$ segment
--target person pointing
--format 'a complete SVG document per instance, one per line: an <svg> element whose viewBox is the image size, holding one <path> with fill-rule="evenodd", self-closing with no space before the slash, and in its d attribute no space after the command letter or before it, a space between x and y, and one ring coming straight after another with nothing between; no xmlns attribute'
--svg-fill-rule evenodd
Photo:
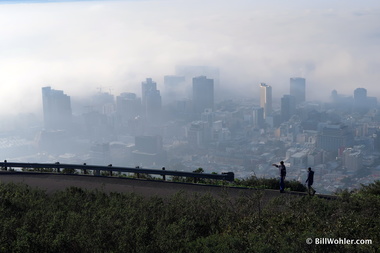
<svg viewBox="0 0 380 253"><path fill-rule="evenodd" d="M275 164L271 164L274 166L278 168L279 168L280 176L280 193L284 193L285 185L286 169L286 165L285 167L283 160L282 162L281 160L280 165Z"/></svg>

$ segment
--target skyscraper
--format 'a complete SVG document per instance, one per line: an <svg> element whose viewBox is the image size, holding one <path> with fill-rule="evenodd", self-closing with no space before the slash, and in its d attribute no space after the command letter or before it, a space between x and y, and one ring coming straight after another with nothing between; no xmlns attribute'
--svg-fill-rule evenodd
<svg viewBox="0 0 380 253"><path fill-rule="evenodd" d="M214 81L213 79L209 79L208 80L206 76L201 76L197 77L193 77L193 105L194 113L201 115L200 114L206 109L213 109L214 105Z"/></svg>
<svg viewBox="0 0 380 253"><path fill-rule="evenodd" d="M179 76L184 76L185 78L185 82L188 87L191 87L192 78L201 76L205 76L213 80L214 86L214 98L220 98L224 95L223 94L220 90L220 71L218 67L209 66L185 65L177 65L175 68L175 74ZM192 92L187 90L186 90L186 92Z"/></svg>
<svg viewBox="0 0 380 253"><path fill-rule="evenodd" d="M134 118L139 115L140 115L141 109L141 99L137 98L136 94L132 93L121 93L120 95L116 97L116 112L119 120L122 125L126 125L128 121L129 120Z"/></svg>
<svg viewBox="0 0 380 253"><path fill-rule="evenodd" d="M294 96L296 100L296 105L301 104L299 103L305 102L306 93L305 88L305 78L297 77L292 77L294 78L290 78L290 95Z"/></svg>
<svg viewBox="0 0 380 253"><path fill-rule="evenodd" d="M264 109L261 107L256 107L258 108L253 108L253 126L258 129L263 128L265 126L264 115Z"/></svg>
<svg viewBox="0 0 380 253"><path fill-rule="evenodd" d="M270 115L271 115L272 111L272 87L265 84L266 83L261 83L260 86L260 107L264 108L264 118L265 118Z"/></svg>
<svg viewBox="0 0 380 253"><path fill-rule="evenodd" d="M147 119L150 120L157 121L161 119L161 115L162 101L161 97L160 92L159 90L152 90L148 92L147 92L146 96L145 107L145 111Z"/></svg>
<svg viewBox="0 0 380 253"><path fill-rule="evenodd" d="M364 113L368 111L369 108L368 103L367 90L364 88L358 88L354 90L354 110L358 112Z"/></svg>
<svg viewBox="0 0 380 253"><path fill-rule="evenodd" d="M62 90L55 90L50 87L42 87L43 112L44 118L44 123L45 129L50 130L66 129L66 130L70 128L72 122L72 118L71 101L69 96L65 94Z"/></svg>
<svg viewBox="0 0 380 253"><path fill-rule="evenodd" d="M285 122L289 120L296 112L296 100L294 96L290 95L284 95L281 99L281 118L282 122Z"/></svg>
<svg viewBox="0 0 380 253"><path fill-rule="evenodd" d="M157 90L157 86L156 82L154 82L153 83L152 78L146 78L146 81L144 82L142 82L142 103L144 107L146 103L146 97L148 92Z"/></svg>
<svg viewBox="0 0 380 253"><path fill-rule="evenodd" d="M142 82L142 106L146 116L148 120L157 121L161 118L161 110L162 104L160 92L157 88L157 83L153 82L151 78L147 78L145 82Z"/></svg>

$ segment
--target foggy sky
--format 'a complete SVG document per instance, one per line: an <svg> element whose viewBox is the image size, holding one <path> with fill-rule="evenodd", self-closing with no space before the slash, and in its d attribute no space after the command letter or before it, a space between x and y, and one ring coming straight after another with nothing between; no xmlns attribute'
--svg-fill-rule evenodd
<svg viewBox="0 0 380 253"><path fill-rule="evenodd" d="M275 0L237 0L233 1L213 0L147 0L143 1L100 1L18 4L0 4L0 115L24 112L41 113L41 87L50 85L53 89L64 90L67 95L74 97L97 92L99 87L116 95L122 92L135 92L140 96L141 82L151 76L157 83L158 89L163 89L163 75L175 74L175 65L208 65L220 68L220 85L225 89L238 92L245 96L259 97L259 82L264 82L272 86L274 98L289 93L289 78L295 76L305 77L307 84L307 100L327 98L334 88L343 94L352 95L355 88L362 87L367 89L368 95L380 98L380 1L332 0L313 1L293 0L289 1Z"/></svg>

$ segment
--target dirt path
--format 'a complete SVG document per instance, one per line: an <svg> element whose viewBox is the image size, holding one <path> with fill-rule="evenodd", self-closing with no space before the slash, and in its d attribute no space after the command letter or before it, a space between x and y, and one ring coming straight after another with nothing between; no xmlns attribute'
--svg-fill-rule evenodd
<svg viewBox="0 0 380 253"><path fill-rule="evenodd" d="M282 194L275 190L258 190L246 188L232 187L225 187L185 183L168 182L157 180L144 180L128 178L114 177L107 177L83 175L70 175L50 173L28 172L18 172L0 171L0 183L24 183L32 187L36 187L44 190L48 193L52 193L72 186L92 190L98 189L106 192L135 193L147 197L157 196L162 197L168 197L182 191L192 195L196 193L201 194L211 194L216 197L225 196L236 198L240 196L246 196L251 197L257 196L258 192L262 194L262 200L266 201L270 199L281 195L289 197L304 196L305 193L290 192Z"/></svg>

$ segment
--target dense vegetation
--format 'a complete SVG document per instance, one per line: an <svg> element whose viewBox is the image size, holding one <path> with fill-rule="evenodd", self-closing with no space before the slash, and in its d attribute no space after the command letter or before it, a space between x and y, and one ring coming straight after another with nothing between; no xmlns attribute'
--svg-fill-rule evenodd
<svg viewBox="0 0 380 253"><path fill-rule="evenodd" d="M294 197L293 195L283 194L269 201L262 198L262 191L255 192L252 196L233 199L228 196L217 198L207 195L188 196L184 192L168 198L146 198L133 194L106 193L99 191L89 191L78 188L71 188L51 194L20 184L0 184L0 252L379 252L380 234L380 181L371 185L367 186L356 192L342 192L338 200L327 200L316 197ZM309 245L305 242L307 238L326 238L371 239L373 245Z"/></svg>
<svg viewBox="0 0 380 253"><path fill-rule="evenodd" d="M243 179L235 179L235 180L234 184L238 186L248 187L252 188L261 189L273 189L278 190L280 186L280 182L279 179L273 178L258 178L254 176L251 176L251 177ZM305 192L307 191L307 187L298 181L294 180L289 180L291 181L285 181L285 184L286 190L292 191Z"/></svg>

